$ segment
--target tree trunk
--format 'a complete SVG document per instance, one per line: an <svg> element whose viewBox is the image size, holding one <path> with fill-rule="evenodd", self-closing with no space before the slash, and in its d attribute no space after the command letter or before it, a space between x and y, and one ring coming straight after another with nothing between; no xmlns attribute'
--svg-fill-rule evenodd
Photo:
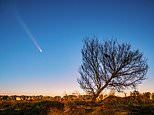
<svg viewBox="0 0 154 115"><path fill-rule="evenodd" d="M95 97L93 97L91 102L94 103L96 102L96 98L99 96L95 95L93 96Z"/></svg>
<svg viewBox="0 0 154 115"><path fill-rule="evenodd" d="M100 89L98 91L93 97L92 99L92 103L95 103L96 101L96 99L99 95L104 89L104 87L105 89L111 79L110 77L110 80Z"/></svg>
<svg viewBox="0 0 154 115"><path fill-rule="evenodd" d="M95 103L96 101L96 99L99 95L104 89L105 88L107 87L108 83L112 80L113 76L113 74L111 77L102 88L99 89L92 99L92 103Z"/></svg>
<svg viewBox="0 0 154 115"><path fill-rule="evenodd" d="M102 90L99 90L93 97L91 102L94 103L96 102L96 98L98 97Z"/></svg>

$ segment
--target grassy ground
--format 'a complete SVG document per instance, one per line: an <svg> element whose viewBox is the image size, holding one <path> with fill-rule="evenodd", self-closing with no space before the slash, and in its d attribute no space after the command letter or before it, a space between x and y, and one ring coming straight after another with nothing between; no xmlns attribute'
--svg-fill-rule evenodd
<svg viewBox="0 0 154 115"><path fill-rule="evenodd" d="M0 101L0 115L154 115L154 102L153 102L149 100L146 101L141 98L132 97L128 98L113 97L109 97L105 99L104 100L94 104L90 102L84 101L74 101L66 103L59 102L55 101Z"/></svg>

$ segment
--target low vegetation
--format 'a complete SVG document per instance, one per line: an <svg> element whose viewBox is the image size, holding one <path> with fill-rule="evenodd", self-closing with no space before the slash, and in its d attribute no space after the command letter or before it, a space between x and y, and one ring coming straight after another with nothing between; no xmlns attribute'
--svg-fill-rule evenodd
<svg viewBox="0 0 154 115"><path fill-rule="evenodd" d="M147 97L142 95L136 95L138 96L119 97L113 96L109 96L104 99L105 100L100 100L95 103L91 103L91 101L88 101L74 100L66 102L60 101L52 101L48 100L36 101L35 100L31 101L23 101L7 100L3 101L2 99L0 102L0 115L46 115L154 115L154 101Z"/></svg>
<svg viewBox="0 0 154 115"><path fill-rule="evenodd" d="M52 108L52 110L63 111L64 105L64 104L57 101L1 101L0 104L0 114L4 115L8 114L19 115L46 115L49 113L51 108Z"/></svg>

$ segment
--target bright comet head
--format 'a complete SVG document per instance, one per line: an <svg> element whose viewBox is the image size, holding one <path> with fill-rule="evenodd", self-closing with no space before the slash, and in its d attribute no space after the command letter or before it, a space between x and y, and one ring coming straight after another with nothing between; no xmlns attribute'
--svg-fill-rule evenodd
<svg viewBox="0 0 154 115"><path fill-rule="evenodd" d="M40 53L42 53L42 49L39 49Z"/></svg>

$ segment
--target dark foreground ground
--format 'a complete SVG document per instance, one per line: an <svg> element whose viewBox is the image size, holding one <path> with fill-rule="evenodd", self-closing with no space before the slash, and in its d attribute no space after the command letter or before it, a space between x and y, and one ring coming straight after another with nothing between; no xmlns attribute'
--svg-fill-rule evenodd
<svg viewBox="0 0 154 115"><path fill-rule="evenodd" d="M0 101L0 115L154 115L154 103L153 101L137 97L130 97L124 98L116 97L112 96L107 98L102 101L98 102L94 104L87 101L74 101L68 102L48 101Z"/></svg>

